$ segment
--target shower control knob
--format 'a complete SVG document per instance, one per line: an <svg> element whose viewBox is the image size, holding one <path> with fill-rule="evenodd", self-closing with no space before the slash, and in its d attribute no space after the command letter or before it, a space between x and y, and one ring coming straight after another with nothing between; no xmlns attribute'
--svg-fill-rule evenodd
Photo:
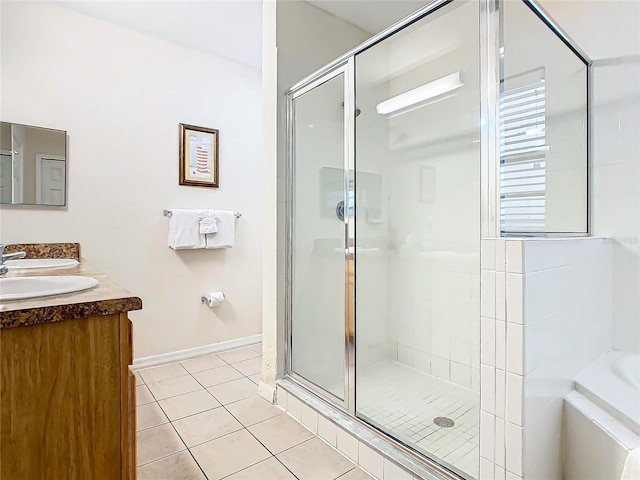
<svg viewBox="0 0 640 480"><path fill-rule="evenodd" d="M344 221L344 201L341 201L337 204L336 209L336 215L337 217L340 221Z"/></svg>

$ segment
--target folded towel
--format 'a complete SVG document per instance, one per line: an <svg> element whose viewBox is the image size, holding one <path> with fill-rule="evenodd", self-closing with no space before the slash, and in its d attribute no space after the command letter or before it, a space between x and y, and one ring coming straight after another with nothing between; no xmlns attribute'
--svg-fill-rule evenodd
<svg viewBox="0 0 640 480"><path fill-rule="evenodd" d="M175 250L184 249L192 249L205 248L206 244L204 235L200 234L199 229L199 222L200 210L173 209L169 224L169 230L168 243L169 247Z"/></svg>
<svg viewBox="0 0 640 480"><path fill-rule="evenodd" d="M213 212L217 222L217 233L206 234L206 249L232 248L234 246L235 234L235 215L233 211L227 211L217 210Z"/></svg>
<svg viewBox="0 0 640 480"><path fill-rule="evenodd" d="M217 226L217 220L215 214L213 210L202 210L199 218L200 224L199 232L202 234L216 233L218 231Z"/></svg>

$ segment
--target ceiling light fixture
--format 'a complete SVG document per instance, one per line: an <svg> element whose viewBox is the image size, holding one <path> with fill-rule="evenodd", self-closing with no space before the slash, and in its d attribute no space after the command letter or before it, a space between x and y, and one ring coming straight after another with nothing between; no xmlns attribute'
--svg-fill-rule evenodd
<svg viewBox="0 0 640 480"><path fill-rule="evenodd" d="M376 110L379 115L387 115L419 104L457 89L464 85L460 78L460 72L456 72L391 98L380 103L376 106Z"/></svg>

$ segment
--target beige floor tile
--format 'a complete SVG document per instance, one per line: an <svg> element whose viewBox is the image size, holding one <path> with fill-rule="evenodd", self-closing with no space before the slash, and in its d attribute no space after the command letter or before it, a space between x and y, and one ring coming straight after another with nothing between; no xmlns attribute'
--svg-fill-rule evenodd
<svg viewBox="0 0 640 480"><path fill-rule="evenodd" d="M243 428L241 424L227 411L223 408L218 408L207 411L175 421L173 425L180 435L186 445L190 447L204 443Z"/></svg>
<svg viewBox="0 0 640 480"><path fill-rule="evenodd" d="M164 411L167 417L172 421L209 410L220 406L220 403L206 390L204 389L161 400L158 402Z"/></svg>
<svg viewBox="0 0 640 480"><path fill-rule="evenodd" d="M133 371L136 381L136 385L141 385L145 383L144 380L137 370L134 373Z"/></svg>
<svg viewBox="0 0 640 480"><path fill-rule="evenodd" d="M136 405L138 406L146 404L155 401L154 397L152 395L147 386L143 385L138 385L136 388Z"/></svg>
<svg viewBox="0 0 640 480"><path fill-rule="evenodd" d="M153 394L156 400L159 400L179 395L190 392L199 390L203 388L194 378L187 374L188 375L150 383L148 383L147 386Z"/></svg>
<svg viewBox="0 0 640 480"><path fill-rule="evenodd" d="M178 363L169 364L140 370L137 371L147 384L150 383L186 375L188 372Z"/></svg>
<svg viewBox="0 0 640 480"><path fill-rule="evenodd" d="M194 378L205 387L209 387L230 381L238 379L243 377L243 374L231 366L224 364L224 366L219 367L198 372L193 374Z"/></svg>
<svg viewBox="0 0 640 480"><path fill-rule="evenodd" d="M318 438L315 437L277 455L278 459L301 480L334 479L354 468L355 465L339 453Z"/></svg>
<svg viewBox="0 0 640 480"><path fill-rule="evenodd" d="M354 468L354 469L339 477L337 480L373 480L375 479L366 473L366 472L359 468Z"/></svg>
<svg viewBox="0 0 640 480"><path fill-rule="evenodd" d="M226 362L231 364L260 356L260 353L257 352L250 347L246 347L242 348L219 353L218 356Z"/></svg>
<svg viewBox="0 0 640 480"><path fill-rule="evenodd" d="M251 348L255 351L260 354L262 354L262 345L261 343L250 347Z"/></svg>
<svg viewBox="0 0 640 480"><path fill-rule="evenodd" d="M168 423L168 419L161 408L155 401L154 402L139 406L136 409L136 415L137 431L143 430L152 427L163 424Z"/></svg>
<svg viewBox="0 0 640 480"><path fill-rule="evenodd" d="M191 452L205 473L209 480L217 480L246 468L270 457L270 453L249 433L244 429L192 448Z"/></svg>
<svg viewBox="0 0 640 480"><path fill-rule="evenodd" d="M226 365L226 364L217 354L212 354L203 356L184 361L180 363L188 372L193 373L218 367Z"/></svg>
<svg viewBox="0 0 640 480"><path fill-rule="evenodd" d="M186 447L174 429L170 424L167 424L147 429L137 433L137 465L142 465L186 449Z"/></svg>
<svg viewBox="0 0 640 480"><path fill-rule="evenodd" d="M289 472L275 457L272 457L247 468L225 478L225 480L295 480L296 477Z"/></svg>
<svg viewBox="0 0 640 480"><path fill-rule="evenodd" d="M246 378L248 378L258 386L261 379L261 373L259 373L254 375L250 375Z"/></svg>
<svg viewBox="0 0 640 480"><path fill-rule="evenodd" d="M242 378L240 379L220 384L207 389L218 401L224 405L255 395L257 395L257 385L246 378Z"/></svg>
<svg viewBox="0 0 640 480"><path fill-rule="evenodd" d="M248 430L264 445L274 454L277 454L292 447L310 439L314 436L312 432L307 429L288 415L284 413L249 427Z"/></svg>
<svg viewBox="0 0 640 480"><path fill-rule="evenodd" d="M283 413L283 410L271 404L261 397L256 395L246 399L226 405L227 410L246 427Z"/></svg>
<svg viewBox="0 0 640 480"><path fill-rule="evenodd" d="M137 480L206 480L206 478L191 455L188 451L183 451L178 453L147 464L137 469Z"/></svg>
<svg viewBox="0 0 640 480"><path fill-rule="evenodd" d="M258 357L234 363L232 367L241 372L241 373L245 375L250 375L260 373L262 369L262 361L261 357Z"/></svg>

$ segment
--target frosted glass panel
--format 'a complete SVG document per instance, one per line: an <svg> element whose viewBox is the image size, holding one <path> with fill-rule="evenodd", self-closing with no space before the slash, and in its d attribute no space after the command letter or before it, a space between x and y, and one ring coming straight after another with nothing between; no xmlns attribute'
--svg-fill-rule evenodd
<svg viewBox="0 0 640 480"><path fill-rule="evenodd" d="M479 424L480 142L479 3L455 1L356 56L356 105L362 112L356 119L356 415L410 447L467 478L479 477Z"/></svg>
<svg viewBox="0 0 640 480"><path fill-rule="evenodd" d="M344 131L343 108L344 76L340 74L294 100L294 175L292 250L292 371L339 398L344 400L345 368L345 278L344 223L338 216L340 205L344 205Z"/></svg>

